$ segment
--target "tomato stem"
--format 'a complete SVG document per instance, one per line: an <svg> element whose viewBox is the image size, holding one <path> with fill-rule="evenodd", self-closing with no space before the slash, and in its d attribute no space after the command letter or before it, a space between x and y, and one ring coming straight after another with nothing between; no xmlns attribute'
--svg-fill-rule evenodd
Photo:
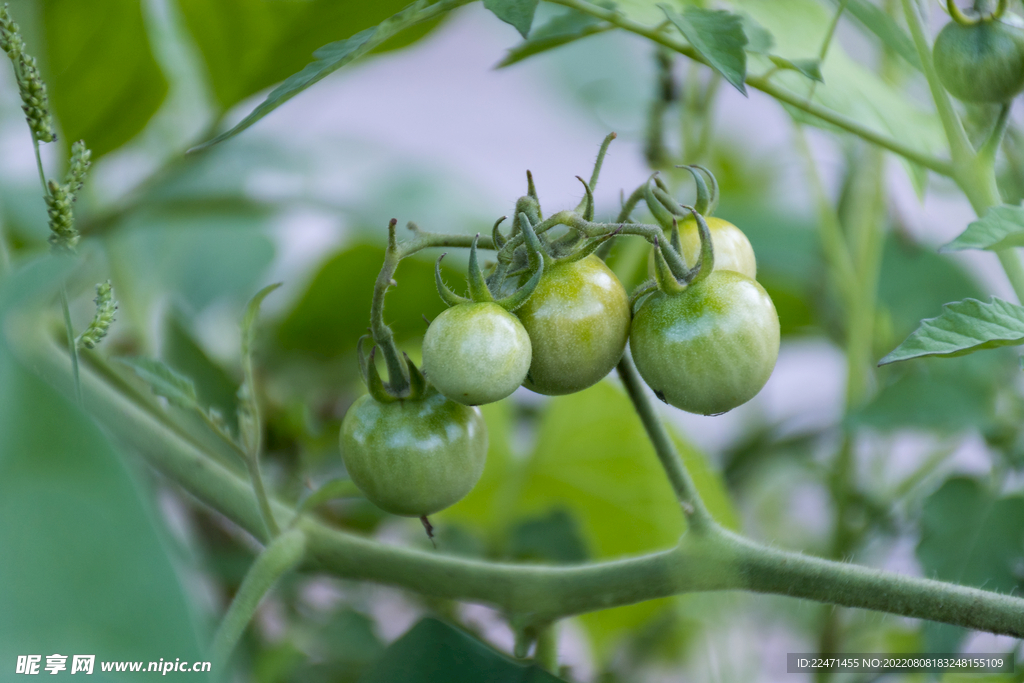
<svg viewBox="0 0 1024 683"><path fill-rule="evenodd" d="M563 617L686 592L739 589L778 594L932 620L995 633L1024 637L1024 599L765 547L720 528L696 498L689 501L691 529L675 548L632 558L570 566L552 566L486 562L391 546L329 527L310 516L298 517L292 507L271 501L277 518L290 520L305 536L306 553L323 569L344 578L395 585L427 595L495 605L510 614L529 614L534 624L546 624ZM169 425L170 415L150 412L87 368L83 368L82 384L86 407L111 434L198 498L261 539L267 536L247 482L221 463L205 447ZM43 377L65 394L75 391L66 356L39 328L9 338L15 351L31 360ZM639 400L641 417L667 449L671 444L644 394ZM619 367L628 391L643 393L643 388L628 362ZM685 475L674 483L690 481L680 462L666 464ZM264 594L254 589L244 591L249 596ZM657 448L659 455L675 451Z"/></svg>
<svg viewBox="0 0 1024 683"><path fill-rule="evenodd" d="M260 602L280 577L300 564L305 556L305 536L299 529L292 529L275 538L256 559L243 580L217 630L211 650L211 657L214 671L221 671L228 661L244 631L251 620Z"/></svg>
<svg viewBox="0 0 1024 683"><path fill-rule="evenodd" d="M645 386L636 369L630 356L626 352L617 366L618 374L625 387L628 394L671 484L692 531L698 535L706 532L716 524L707 509L672 440L645 391Z"/></svg>

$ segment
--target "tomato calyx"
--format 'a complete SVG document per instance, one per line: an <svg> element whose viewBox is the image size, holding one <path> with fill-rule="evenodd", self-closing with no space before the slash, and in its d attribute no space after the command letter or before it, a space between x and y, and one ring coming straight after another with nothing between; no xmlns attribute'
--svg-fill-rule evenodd
<svg viewBox="0 0 1024 683"><path fill-rule="evenodd" d="M964 13L956 3L956 0L947 0L947 9L952 19L957 23L963 26L970 26L1000 19L1005 12L1008 6L1008 0L999 0L996 8L991 13L985 14L979 11L976 4L974 12L970 15Z"/></svg>
<svg viewBox="0 0 1024 683"><path fill-rule="evenodd" d="M534 292L543 275L544 263L542 245L525 212L521 212L517 223L522 224L527 250L528 270L532 270L532 274L525 284L507 296L496 298L491 288L500 291L506 277L512 273L499 272L500 277L489 283L485 277L479 263L478 250L479 232L475 237L471 246L467 280L469 298L456 294L445 284L441 275L440 265L446 253L441 254L435 265L435 282L439 295L450 307L468 303L494 303L511 312L522 306ZM495 245L499 243L499 237L505 243L504 238L500 236L500 224L504 217L496 222L493 229Z"/></svg>
<svg viewBox="0 0 1024 683"><path fill-rule="evenodd" d="M701 247L700 256L693 267L688 267L682 257L678 221L672 216L670 241L667 245L657 238L654 245L655 252L655 277L659 288L667 293L678 292L706 278L714 270L714 252L709 228L703 216L691 207L687 207L697 224Z"/></svg>
<svg viewBox="0 0 1024 683"><path fill-rule="evenodd" d="M375 364L376 346L372 348L369 356L364 355L363 344L370 335L365 335L357 342L357 357L362 379L366 385L371 396L380 403L391 403L404 400L419 400L427 396L432 390L425 377L405 353L402 354L409 378L408 387L405 391L397 391L388 383L383 381Z"/></svg>

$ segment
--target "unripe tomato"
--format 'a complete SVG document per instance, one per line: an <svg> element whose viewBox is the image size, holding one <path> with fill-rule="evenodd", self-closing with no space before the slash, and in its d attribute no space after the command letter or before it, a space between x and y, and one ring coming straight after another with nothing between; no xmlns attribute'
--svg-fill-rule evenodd
<svg viewBox="0 0 1024 683"><path fill-rule="evenodd" d="M594 384L607 375L621 358L629 335L630 315L628 296L613 272L597 256L591 255L578 261L555 263L546 270L535 292L517 313L531 339L533 354L528 377L523 386L542 394L559 395L579 391Z"/></svg>
<svg viewBox="0 0 1024 683"><path fill-rule="evenodd" d="M1019 18L1006 15L1000 19L984 20L972 25L963 25L951 20L938 34L933 49L934 64L939 78L948 91L959 99L968 102L1004 103L1010 100L1024 89L1024 28Z"/></svg>
<svg viewBox="0 0 1024 683"><path fill-rule="evenodd" d="M435 513L457 502L471 490L482 474L488 448L486 425L479 410L453 402L431 388L422 398L381 402L368 395L361 396L349 409L343 421L341 432L342 457L350 477L370 501L382 509L397 515L419 517Z"/></svg>
<svg viewBox="0 0 1024 683"><path fill-rule="evenodd" d="M523 383L529 370L532 357L531 342L526 330L518 318L494 302L460 304L445 310L430 323L423 344L423 366L431 384L450 399L468 405L480 405L505 398Z"/></svg>
<svg viewBox="0 0 1024 683"><path fill-rule="evenodd" d="M634 318L630 338L631 353L641 376L661 399L685 411L707 415L720 414L741 405L757 394L768 380L776 363L780 341L779 320L773 303L763 288L754 280L733 271L715 271L678 293L654 292L642 305Z"/></svg>

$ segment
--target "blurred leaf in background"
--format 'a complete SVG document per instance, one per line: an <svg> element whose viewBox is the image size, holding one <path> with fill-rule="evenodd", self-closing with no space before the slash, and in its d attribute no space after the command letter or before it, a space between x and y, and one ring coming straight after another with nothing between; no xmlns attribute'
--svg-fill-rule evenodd
<svg viewBox="0 0 1024 683"><path fill-rule="evenodd" d="M180 0L180 7L187 25L203 58L217 102L225 110L249 96L291 76L313 60L312 53L324 45L347 38L362 30L375 26L408 5L407 0L377 0L373 3L354 0ZM411 43L425 35L437 22L428 22L401 33L381 48L394 49Z"/></svg>
<svg viewBox="0 0 1024 683"><path fill-rule="evenodd" d="M124 144L142 130L163 102L168 90L168 84L152 52L139 0L45 0L30 5L41 14L45 48L29 45L41 58L53 108L67 144L84 138L96 159ZM29 3L19 3L11 10L18 22L29 7Z"/></svg>
<svg viewBox="0 0 1024 683"><path fill-rule="evenodd" d="M525 665L512 659L462 631L435 619L428 618L422 620L389 647L378 661L359 679L359 683L458 683L555 683L561 680L535 665Z"/></svg>

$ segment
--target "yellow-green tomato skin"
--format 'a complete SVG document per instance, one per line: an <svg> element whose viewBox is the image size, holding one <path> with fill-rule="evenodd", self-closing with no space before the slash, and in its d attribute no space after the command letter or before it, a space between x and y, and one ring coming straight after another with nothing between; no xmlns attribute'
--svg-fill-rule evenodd
<svg viewBox="0 0 1024 683"><path fill-rule="evenodd" d="M508 396L522 384L526 377L532 358L531 342L526 330L518 318L493 302L460 304L446 310L430 323L423 342L423 366L429 381L444 395L454 401L467 405L479 405L497 401Z"/></svg>
<svg viewBox="0 0 1024 683"><path fill-rule="evenodd" d="M597 256L591 255L575 262L553 264L544 274L534 293L516 313L530 336L532 347L532 362L524 386L540 394L559 395L576 392L595 384L608 374L621 358L629 335L630 315L628 296L613 272Z"/></svg>
<svg viewBox="0 0 1024 683"><path fill-rule="evenodd" d="M768 294L756 281L733 271L714 271L711 275L677 293L654 292L642 305L634 318L630 338L630 349L637 368L646 383L666 402L687 412L708 415L724 413L752 399L768 381L777 360L780 342L780 328L777 312Z"/></svg>
<svg viewBox="0 0 1024 683"><path fill-rule="evenodd" d="M475 485L482 473L486 458L488 443L486 425L479 409L453 402L431 389L424 398L383 403L368 395L361 396L350 408L343 421L340 440L343 461L350 477L371 502L386 511L397 515L418 517L435 513L462 499Z"/></svg>
<svg viewBox="0 0 1024 683"><path fill-rule="evenodd" d="M729 270L738 272L752 279L756 279L757 266L754 251L746 235L732 223L716 217L705 217L708 226L714 252L714 270ZM701 246L696 220L690 216L679 223L681 254L689 267L693 267L699 259ZM649 276L655 275L653 248L648 261Z"/></svg>

